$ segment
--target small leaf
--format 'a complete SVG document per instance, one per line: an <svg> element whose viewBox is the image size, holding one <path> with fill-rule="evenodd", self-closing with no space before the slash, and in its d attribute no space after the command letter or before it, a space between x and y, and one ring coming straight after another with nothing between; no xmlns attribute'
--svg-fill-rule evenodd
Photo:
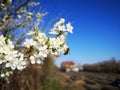
<svg viewBox="0 0 120 90"><path fill-rule="evenodd" d="M6 35L5 38L6 36L5 43L8 44L9 36L7 33Z"/></svg>
<svg viewBox="0 0 120 90"><path fill-rule="evenodd" d="M36 33L34 34L37 35L38 35L39 31L38 27L35 27L34 29Z"/></svg>
<svg viewBox="0 0 120 90"><path fill-rule="evenodd" d="M46 44L48 44L50 40L49 36L47 40L46 39Z"/></svg>
<svg viewBox="0 0 120 90"><path fill-rule="evenodd" d="M65 42L59 46L63 47L66 43L67 45L67 42L66 42Z"/></svg>

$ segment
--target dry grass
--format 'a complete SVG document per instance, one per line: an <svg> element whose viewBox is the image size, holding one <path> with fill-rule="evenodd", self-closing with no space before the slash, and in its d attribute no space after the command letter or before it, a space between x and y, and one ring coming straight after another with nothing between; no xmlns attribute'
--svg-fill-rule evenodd
<svg viewBox="0 0 120 90"><path fill-rule="evenodd" d="M15 71L13 75L9 78L10 83L8 85L5 80L0 80L0 90L54 90L58 89L56 90L61 90L60 88L62 87L59 80L56 80L60 78L56 76L56 68L53 60L55 60L50 56L49 56L45 59L44 66L41 67L40 65L31 65L22 71Z"/></svg>
<svg viewBox="0 0 120 90"><path fill-rule="evenodd" d="M85 85L85 81L83 80L76 80L75 83L77 85Z"/></svg>
<svg viewBox="0 0 120 90"><path fill-rule="evenodd" d="M40 84L41 79L41 75L43 74L41 70L40 66L30 65L32 66L30 66L24 70L20 72L16 71L15 72L10 78L10 84L7 85L7 89L4 90L39 90L40 87L41 89L41 82Z"/></svg>

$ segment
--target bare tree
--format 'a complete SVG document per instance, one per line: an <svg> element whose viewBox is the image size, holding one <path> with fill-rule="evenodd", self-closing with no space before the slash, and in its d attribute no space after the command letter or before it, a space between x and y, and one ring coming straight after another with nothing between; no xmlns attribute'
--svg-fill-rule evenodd
<svg viewBox="0 0 120 90"><path fill-rule="evenodd" d="M34 28L35 24L40 22L40 17L41 19L43 14L39 15L37 15L37 13L34 9L34 7L36 7L40 8L40 6L38 2L34 2L34 0L1 0L0 3L0 34L5 35L3 36L9 35L9 39L10 37L14 42L16 45L20 45L21 43L24 39L26 35L26 31L27 32L30 30L34 30ZM39 16L39 20L37 20L38 18Z"/></svg>

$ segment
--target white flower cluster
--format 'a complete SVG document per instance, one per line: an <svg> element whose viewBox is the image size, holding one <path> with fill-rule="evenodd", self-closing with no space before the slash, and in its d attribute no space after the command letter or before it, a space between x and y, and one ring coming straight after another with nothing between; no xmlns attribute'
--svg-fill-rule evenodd
<svg viewBox="0 0 120 90"><path fill-rule="evenodd" d="M47 39L46 35L44 35L46 34L37 30L36 31L32 32L34 31L30 31L27 35L31 35L34 37L31 39L25 39L27 40L23 43L24 45L24 47L26 47L28 51L30 50L32 52L29 52L31 54L29 58L31 63L34 64L36 63L41 64L41 60L43 60L46 56L47 58L48 51L46 43Z"/></svg>
<svg viewBox="0 0 120 90"><path fill-rule="evenodd" d="M66 53L66 51L68 48L68 46L66 40L67 32L73 33L72 32L72 30L73 28L70 23L66 24L66 25L64 24L65 20L63 18L58 22L56 23L50 33L54 35L54 37L46 37L48 36L37 28L34 29L34 31L30 31L30 32L26 34L33 37L25 40L25 42L23 42L23 46L24 48L23 53L20 52L14 49L14 45L7 35L5 38L2 34L0 37L0 68L2 67L1 71L0 72L0 77L2 77L9 76L13 70L17 69L18 70L22 70L29 65L29 63L33 64L38 63L36 64L41 64L43 60L47 57L48 54L50 54L54 56L59 56ZM4 70L7 69L8 69L8 72Z"/></svg>
<svg viewBox="0 0 120 90"><path fill-rule="evenodd" d="M43 62L41 61L44 60L45 56L46 58L48 54L52 54L54 56L59 56L65 53L66 49L68 49L68 46L66 42L67 31L71 33L72 33L73 28L70 23L66 24L66 27L64 23L66 21L62 18L61 17L60 21L57 22L54 26L50 33L56 36L54 37L47 37L46 34L42 32L36 28L35 31L31 31L26 35L30 35L34 37L31 39L26 39L26 42L25 40L24 45L27 49L32 51L32 54L29 52L31 55L29 57L30 61L32 64L37 63L39 64Z"/></svg>
<svg viewBox="0 0 120 90"><path fill-rule="evenodd" d="M20 70L24 69L26 65L26 61L24 59L24 55L16 50L14 50L14 46L12 42L8 39L6 38L8 37L4 37L2 34L0 37L0 64L5 66L7 68L11 68L13 70L17 69Z"/></svg>
<svg viewBox="0 0 120 90"><path fill-rule="evenodd" d="M12 74L14 73L12 71L8 71L3 73L2 71L0 76L1 78L8 77Z"/></svg>
<svg viewBox="0 0 120 90"><path fill-rule="evenodd" d="M72 27L70 22L65 25L64 22L65 24L65 19L63 18L61 18L60 21L59 21L54 25L53 30L52 28L50 33L56 35L60 33L60 32L64 32L67 31L71 33L74 33L72 32L73 28L74 27Z"/></svg>

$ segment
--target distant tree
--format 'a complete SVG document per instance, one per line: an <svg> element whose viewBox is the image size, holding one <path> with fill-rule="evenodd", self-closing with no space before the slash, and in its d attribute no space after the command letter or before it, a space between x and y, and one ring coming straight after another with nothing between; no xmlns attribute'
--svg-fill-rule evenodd
<svg viewBox="0 0 120 90"><path fill-rule="evenodd" d="M117 63L117 72L120 73L120 59Z"/></svg>
<svg viewBox="0 0 120 90"><path fill-rule="evenodd" d="M88 71L101 72L114 72L115 73L120 71L120 67L118 66L120 66L120 62L116 62L118 61L114 58L110 58L112 59L105 61L94 64L87 64L83 65L83 70Z"/></svg>

